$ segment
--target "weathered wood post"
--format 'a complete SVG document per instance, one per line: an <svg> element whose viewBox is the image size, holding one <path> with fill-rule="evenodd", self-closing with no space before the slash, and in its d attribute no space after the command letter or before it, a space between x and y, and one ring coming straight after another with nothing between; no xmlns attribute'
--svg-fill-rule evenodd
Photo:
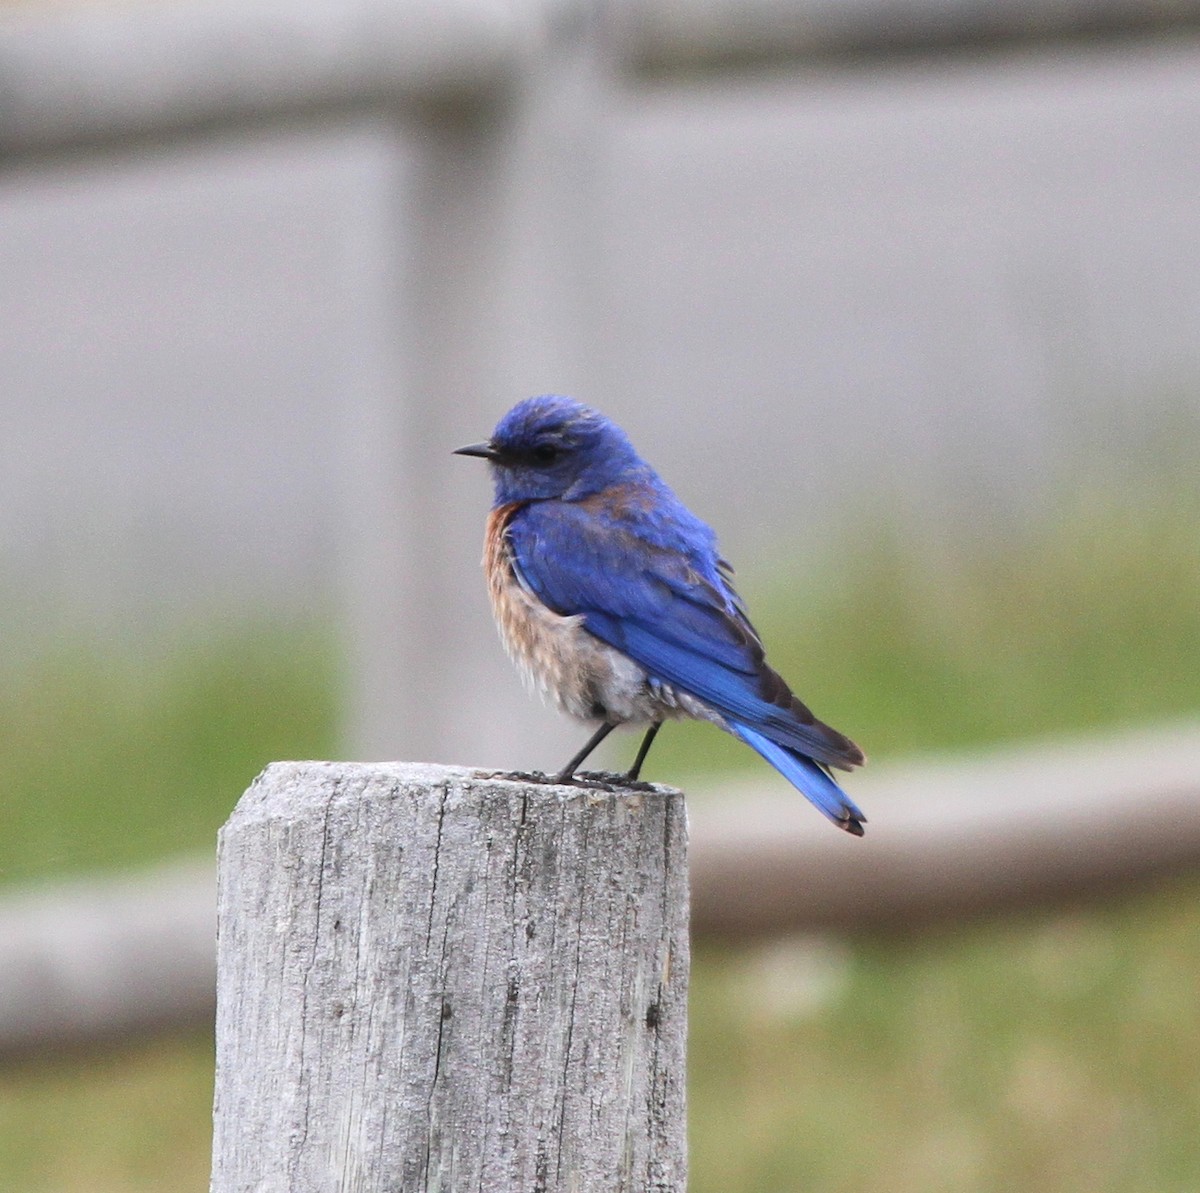
<svg viewBox="0 0 1200 1193"><path fill-rule="evenodd" d="M434 765L297 762L270 765L243 797L219 838L217 1063L212 1193L395 1193L684 1191L686 1177L684 1097L688 937L687 826L682 794L663 788L618 792L548 785Z"/></svg>

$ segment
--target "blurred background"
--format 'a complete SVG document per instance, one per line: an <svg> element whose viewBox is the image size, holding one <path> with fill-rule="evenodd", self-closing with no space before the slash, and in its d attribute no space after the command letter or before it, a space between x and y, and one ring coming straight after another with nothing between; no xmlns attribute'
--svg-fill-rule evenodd
<svg viewBox="0 0 1200 1193"><path fill-rule="evenodd" d="M0 1189L92 1193L206 1188L211 1128L211 858L217 830L258 770L278 757L392 758L548 769L565 761L580 733L525 696L494 638L477 560L490 487L481 467L449 455L530 392L565 391L605 409L720 537L774 661L810 705L865 746L872 764L850 787L872 820L862 843L835 834L750 755L706 727L671 727L656 744L647 776L694 792L696 927L690 1063L691 1188L698 1193L872 1190L1194 1191L1200 1187L1200 484L1200 3L1139 0L709 0L537 3L212 0L0 2L0 608ZM734 862L746 914L710 915L704 894ZM621 739L607 761L626 765L633 739Z"/></svg>

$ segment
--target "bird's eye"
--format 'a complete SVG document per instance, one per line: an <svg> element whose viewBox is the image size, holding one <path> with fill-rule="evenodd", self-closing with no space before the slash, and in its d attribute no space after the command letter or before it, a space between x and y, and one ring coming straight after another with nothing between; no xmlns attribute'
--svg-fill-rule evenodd
<svg viewBox="0 0 1200 1193"><path fill-rule="evenodd" d="M551 444L540 444L533 449L532 455L535 462L541 465L548 465L553 463L558 457L560 453L559 448Z"/></svg>

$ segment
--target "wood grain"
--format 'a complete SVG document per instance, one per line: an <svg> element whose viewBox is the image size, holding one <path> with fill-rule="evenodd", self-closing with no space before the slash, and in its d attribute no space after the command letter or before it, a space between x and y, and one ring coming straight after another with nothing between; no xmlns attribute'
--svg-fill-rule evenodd
<svg viewBox="0 0 1200 1193"><path fill-rule="evenodd" d="M338 1190L475 1190L684 1190L686 1178L684 1093L688 962L686 824L682 795L667 789L618 794L481 776L465 769L407 764L281 763L270 766L244 796L221 835L219 857L217 1065L213 1193Z"/></svg>

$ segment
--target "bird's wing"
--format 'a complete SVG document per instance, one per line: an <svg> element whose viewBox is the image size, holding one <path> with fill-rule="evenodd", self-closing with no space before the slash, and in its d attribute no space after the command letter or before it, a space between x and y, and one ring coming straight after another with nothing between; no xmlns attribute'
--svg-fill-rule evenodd
<svg viewBox="0 0 1200 1193"><path fill-rule="evenodd" d="M523 584L556 613L582 616L589 632L635 660L653 676L696 697L726 718L827 765L849 768L862 762L861 752L850 740L815 718L765 662L762 644L721 571L709 541L690 546L686 531L672 536L672 528L650 520L607 517L595 498L591 503L536 502L520 510L507 527L514 561Z"/></svg>

